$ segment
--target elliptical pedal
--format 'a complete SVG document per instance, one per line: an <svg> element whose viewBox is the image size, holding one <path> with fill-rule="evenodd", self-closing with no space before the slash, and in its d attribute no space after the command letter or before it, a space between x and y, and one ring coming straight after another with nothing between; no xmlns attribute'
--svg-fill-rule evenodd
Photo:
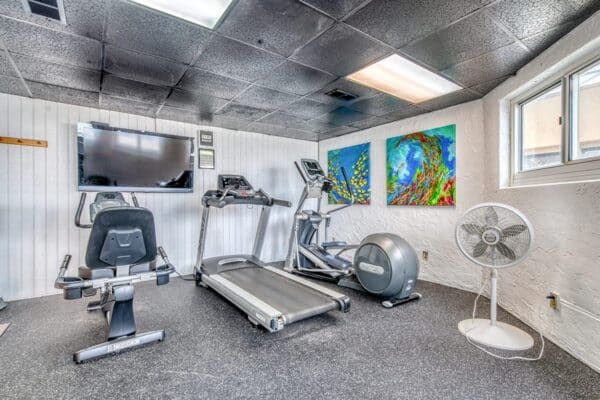
<svg viewBox="0 0 600 400"><path fill-rule="evenodd" d="M389 299L381 302L381 303L384 308L392 308L398 305L404 304L413 301L418 300L422 298L422 294L415 292L414 291L411 295L405 298L401 299Z"/></svg>

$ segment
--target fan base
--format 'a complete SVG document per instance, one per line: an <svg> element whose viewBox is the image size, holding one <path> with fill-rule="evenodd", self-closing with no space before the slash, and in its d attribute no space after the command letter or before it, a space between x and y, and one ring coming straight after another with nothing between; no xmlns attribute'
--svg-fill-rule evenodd
<svg viewBox="0 0 600 400"><path fill-rule="evenodd" d="M534 342L532 337L527 333L520 329L508 324L497 321L493 326L490 319L467 319L462 321L458 325L459 331L469 339L475 343L502 350L517 351L527 350L533 347Z"/></svg>

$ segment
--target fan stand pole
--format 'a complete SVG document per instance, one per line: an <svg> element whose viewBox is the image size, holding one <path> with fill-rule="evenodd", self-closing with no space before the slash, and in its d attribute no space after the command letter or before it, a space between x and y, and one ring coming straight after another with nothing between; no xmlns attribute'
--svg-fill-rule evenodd
<svg viewBox="0 0 600 400"><path fill-rule="evenodd" d="M533 338L527 333L520 329L506 323L497 321L497 269L493 268L490 273L490 319L471 318L461 321L458 325L458 329L471 342L497 349L503 350L518 351L527 350L533 347Z"/></svg>
<svg viewBox="0 0 600 400"><path fill-rule="evenodd" d="M496 268L492 268L490 274L490 322L492 326L496 326L497 318L497 277L498 273Z"/></svg>

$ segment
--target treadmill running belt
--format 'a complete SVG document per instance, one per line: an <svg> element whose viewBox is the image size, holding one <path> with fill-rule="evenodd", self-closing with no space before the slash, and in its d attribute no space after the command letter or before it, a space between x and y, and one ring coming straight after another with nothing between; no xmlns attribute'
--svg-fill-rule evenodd
<svg viewBox="0 0 600 400"><path fill-rule="evenodd" d="M284 314L286 318L287 323L291 323L332 310L340 308L337 302L315 290L264 268L253 266L229 270L220 273L219 275L243 289Z"/></svg>

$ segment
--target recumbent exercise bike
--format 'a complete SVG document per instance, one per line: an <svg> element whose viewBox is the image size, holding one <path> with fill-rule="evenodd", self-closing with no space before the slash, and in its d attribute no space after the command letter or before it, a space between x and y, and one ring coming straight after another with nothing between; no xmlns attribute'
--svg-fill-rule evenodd
<svg viewBox="0 0 600 400"><path fill-rule="evenodd" d="M133 308L134 282L155 279L158 286L169 283L169 275L175 270L161 246L157 248L153 215L149 210L139 207L135 194L131 194L134 207L130 206L119 192L106 192L97 194L94 202L90 204L90 216L91 224L81 224L81 215L85 204L87 193L82 192L75 218L76 227L91 229L85 257L85 266L79 266L77 277L65 276L72 256L68 254L63 259L55 284L56 288L63 290L63 296L67 301L95 295L100 289L100 300L91 302L87 306L88 311L101 310L108 324L107 341L103 343L78 351L73 356L74 361L78 363L164 340L165 332L161 330L137 334ZM157 252L165 264L156 266Z"/></svg>

